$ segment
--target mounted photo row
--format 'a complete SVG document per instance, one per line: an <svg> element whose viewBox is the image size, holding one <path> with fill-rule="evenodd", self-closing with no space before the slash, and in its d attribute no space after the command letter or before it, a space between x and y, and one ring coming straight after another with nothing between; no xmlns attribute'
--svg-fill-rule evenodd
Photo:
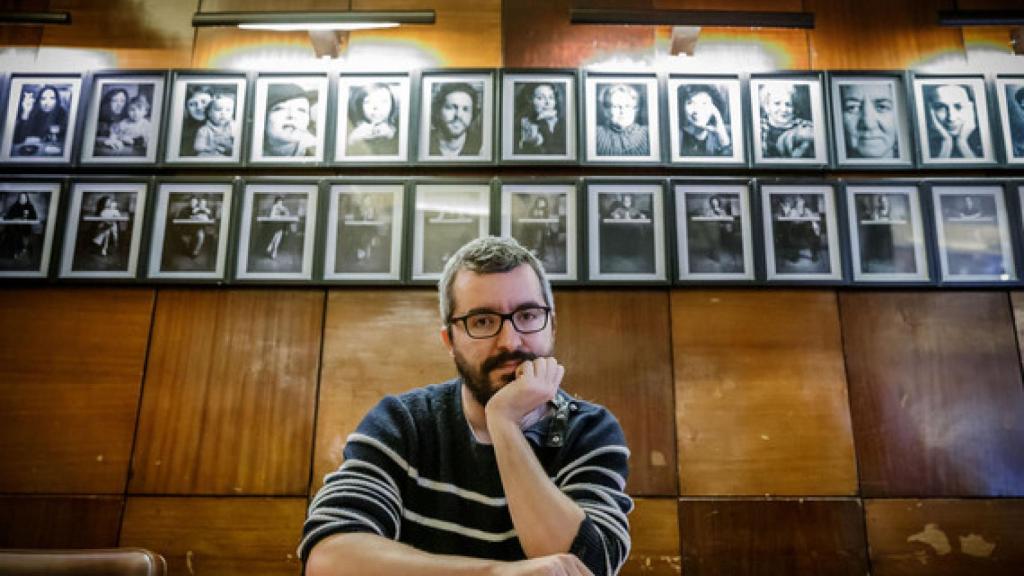
<svg viewBox="0 0 1024 576"><path fill-rule="evenodd" d="M702 75L581 71L569 69L421 70L410 73L276 73L225 71L101 71L84 74L9 74L0 85L6 101L0 145L0 164L160 165L198 167L251 165L344 166L433 165L555 164L687 166L709 168L749 167L768 170L877 169L953 169L1024 165L1024 75L943 75L890 71L794 72Z"/></svg>
<svg viewBox="0 0 1024 576"><path fill-rule="evenodd" d="M235 283L424 284L438 281L453 254L468 241L491 234L514 238L532 252L555 283L563 284L723 284L1018 285L1024 244L1024 181L932 179L845 180L623 177L510 179L298 178L79 178L67 180L41 176L0 178L0 278L197 283Z"/></svg>

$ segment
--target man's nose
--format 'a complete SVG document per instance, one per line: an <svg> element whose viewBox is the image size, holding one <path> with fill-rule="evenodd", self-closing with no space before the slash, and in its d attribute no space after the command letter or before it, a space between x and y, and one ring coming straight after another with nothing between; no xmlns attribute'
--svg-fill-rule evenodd
<svg viewBox="0 0 1024 576"><path fill-rule="evenodd" d="M498 333L495 337L496 341L496 346L501 349L515 350L519 348L522 340L521 334L516 330L512 323L511 319L504 319L501 327Z"/></svg>

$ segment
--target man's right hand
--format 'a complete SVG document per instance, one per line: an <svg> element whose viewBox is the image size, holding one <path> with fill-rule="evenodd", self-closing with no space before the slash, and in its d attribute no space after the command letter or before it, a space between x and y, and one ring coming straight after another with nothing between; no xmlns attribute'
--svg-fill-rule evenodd
<svg viewBox="0 0 1024 576"><path fill-rule="evenodd" d="M555 554L547 556L504 564L500 565L494 572L494 576L593 576L592 572L573 554Z"/></svg>

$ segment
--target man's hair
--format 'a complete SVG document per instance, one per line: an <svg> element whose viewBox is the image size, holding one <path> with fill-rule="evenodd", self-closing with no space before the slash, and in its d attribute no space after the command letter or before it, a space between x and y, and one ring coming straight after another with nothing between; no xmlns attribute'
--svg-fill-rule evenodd
<svg viewBox="0 0 1024 576"><path fill-rule="evenodd" d="M452 315L455 305L452 290L456 275L461 269L481 274L491 274L508 272L524 264L529 264L536 274L541 286L546 306L554 310L554 302L550 284L541 263L534 254L520 244L515 239L490 236L471 241L460 248L446 263L441 277L438 283L442 324L447 325Z"/></svg>

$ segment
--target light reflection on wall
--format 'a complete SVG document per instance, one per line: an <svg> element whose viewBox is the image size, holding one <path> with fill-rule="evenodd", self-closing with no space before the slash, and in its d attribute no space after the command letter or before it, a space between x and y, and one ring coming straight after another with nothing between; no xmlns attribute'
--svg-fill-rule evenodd
<svg viewBox="0 0 1024 576"><path fill-rule="evenodd" d="M700 36L693 56L682 55L674 56L670 54L670 28L659 27L654 36L653 47L635 49L627 53L620 51L614 54L599 54L583 65L586 69L598 71L656 71L705 74L709 73L758 72L792 69L794 59L784 44L772 40L753 38L748 34L703 30Z"/></svg>
<svg viewBox="0 0 1024 576"><path fill-rule="evenodd" d="M207 67L240 70L320 72L325 71L361 71L384 72L405 71L422 68L442 67L444 64L438 54L428 46L409 41L382 40L373 38L353 38L344 53L337 59L317 58L309 42L267 43L237 45L211 56L206 64Z"/></svg>
<svg viewBox="0 0 1024 576"><path fill-rule="evenodd" d="M0 70L11 72L48 73L67 73L77 71L116 68L118 64L116 55L109 51L72 48L48 47L32 48L0 48Z"/></svg>

